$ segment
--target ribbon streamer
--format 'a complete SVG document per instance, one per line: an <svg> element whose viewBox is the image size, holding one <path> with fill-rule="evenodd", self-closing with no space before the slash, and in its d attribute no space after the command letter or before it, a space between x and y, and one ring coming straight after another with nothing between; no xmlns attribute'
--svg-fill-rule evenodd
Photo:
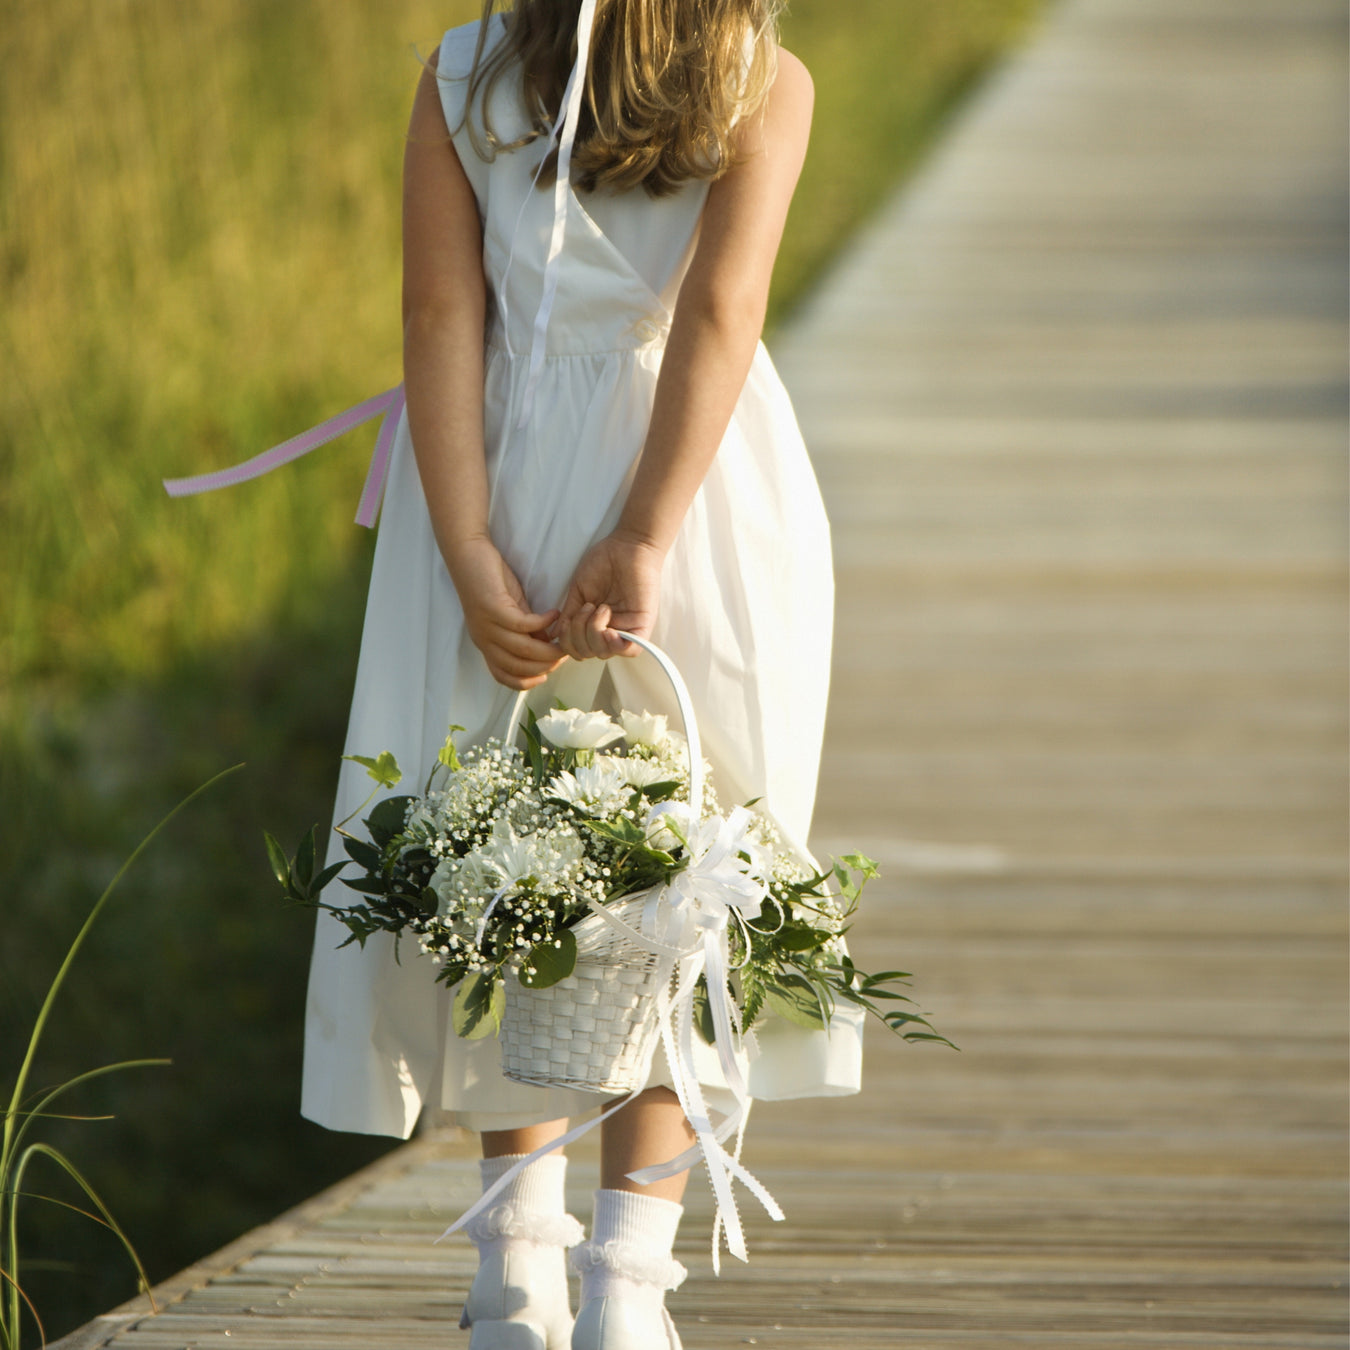
<svg viewBox="0 0 1350 1350"><path fill-rule="evenodd" d="M545 355L545 338L558 283L559 259L564 244L570 181L570 163L585 86L597 0L582 0L577 22L577 55L565 89L559 113L562 129L558 145L554 191L554 218L544 272L541 300L535 317L527 378L516 428L520 431L527 424Z"/></svg>
<svg viewBox="0 0 1350 1350"><path fill-rule="evenodd" d="M383 418L361 495L355 522L372 529L377 519L389 468L394 437L404 409L404 387L400 384L348 409L303 433L235 466L198 476L162 480L168 495L176 498L225 488L256 478L305 455L377 416Z"/></svg>

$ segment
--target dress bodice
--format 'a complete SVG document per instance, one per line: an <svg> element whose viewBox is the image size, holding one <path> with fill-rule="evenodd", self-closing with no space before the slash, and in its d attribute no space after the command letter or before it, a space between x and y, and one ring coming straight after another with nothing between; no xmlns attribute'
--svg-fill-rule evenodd
<svg viewBox="0 0 1350 1350"><path fill-rule="evenodd" d="M696 179L669 196L653 198L640 188L617 193L567 191L566 245L559 260L557 292L551 310L545 352L552 356L639 349L664 339L694 246L708 184ZM441 43L438 70L442 106L457 154L473 188L484 233L484 268L491 293L488 342L516 354L527 353L540 300L554 214L554 190L532 182L545 148L540 140L484 160L476 150L469 119L483 141L484 109L480 97L465 111L479 22L450 30ZM486 112L495 136L510 142L527 131L530 125L516 81L509 70L494 85ZM503 17L494 15L485 52L506 36Z"/></svg>

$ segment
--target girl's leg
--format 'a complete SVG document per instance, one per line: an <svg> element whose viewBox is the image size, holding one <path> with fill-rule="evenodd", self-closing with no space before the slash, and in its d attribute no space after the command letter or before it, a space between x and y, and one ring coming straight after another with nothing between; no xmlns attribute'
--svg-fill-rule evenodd
<svg viewBox="0 0 1350 1350"><path fill-rule="evenodd" d="M584 1235L579 1224L566 1213L564 1194L566 1158L556 1149L527 1166L509 1182L483 1214L470 1223L468 1231L479 1252L480 1265L467 1301L461 1325L472 1327L470 1350L569 1350L572 1326L564 1249L580 1242ZM522 1158L566 1133L566 1119L520 1129L482 1133L482 1183L485 1191Z"/></svg>
<svg viewBox="0 0 1350 1350"><path fill-rule="evenodd" d="M645 1090L621 1111L602 1124L601 1186L606 1189L631 1192L677 1203L682 1199L688 1177L687 1171L645 1187L630 1180L626 1174L642 1167L662 1163L680 1154L694 1143L694 1134L673 1091L663 1086Z"/></svg>
<svg viewBox="0 0 1350 1350"><path fill-rule="evenodd" d="M565 1118L513 1130L485 1131L480 1135L482 1155L485 1159L501 1157L507 1155L527 1155L551 1141L566 1133L568 1121Z"/></svg>
<svg viewBox="0 0 1350 1350"><path fill-rule="evenodd" d="M663 1087L646 1090L602 1127L602 1189L596 1192L591 1240L574 1250L573 1262L582 1274L580 1307L571 1350L678 1350L680 1342L664 1306L665 1291L678 1287L686 1272L672 1257L672 1246L682 1211L680 1203L688 1172L643 1188L628 1178L627 1172L666 1161L684 1151L695 1138L672 1091Z"/></svg>

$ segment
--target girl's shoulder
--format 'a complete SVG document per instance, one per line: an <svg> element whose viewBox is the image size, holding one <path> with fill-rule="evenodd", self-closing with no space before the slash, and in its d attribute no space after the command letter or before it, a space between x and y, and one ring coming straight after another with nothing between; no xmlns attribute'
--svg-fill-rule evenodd
<svg viewBox="0 0 1350 1350"><path fill-rule="evenodd" d="M483 20L476 20L447 31L441 40L436 65L441 78L452 80L468 79L471 74ZM505 17L498 11L488 20L489 28L484 44L485 58L505 36Z"/></svg>

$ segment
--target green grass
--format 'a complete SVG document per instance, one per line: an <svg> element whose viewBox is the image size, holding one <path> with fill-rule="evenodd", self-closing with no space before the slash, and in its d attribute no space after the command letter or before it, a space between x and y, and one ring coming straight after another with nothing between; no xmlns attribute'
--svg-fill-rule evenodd
<svg viewBox="0 0 1350 1350"><path fill-rule="evenodd" d="M5 640L0 649L0 884L8 899L0 957L0 1072L87 906L140 833L188 788L229 762L250 761L140 873L137 892L106 918L50 1031L40 1077L56 1081L94 1062L169 1054L175 1067L97 1088L82 1105L120 1116L70 1147L91 1160L87 1169L158 1279L368 1158L386 1143L329 1134L297 1118L299 1034L310 923L276 904L260 842L264 825L291 839L328 812L355 660L370 536L352 524L371 428L267 479L220 495L170 502L158 479L233 463L398 380L400 143L418 71L410 44L428 52L446 25L474 16L475 0L209 0L11 0L0 33L0 361L0 565L6 581ZM946 113L1033 14L1038 0L796 0L783 38L810 66L818 91L812 145L780 255L770 314L781 321L853 229L927 150ZM32 1221L25 1248L76 1263L33 1278L58 1334L132 1292L114 1247L68 1224Z"/></svg>

